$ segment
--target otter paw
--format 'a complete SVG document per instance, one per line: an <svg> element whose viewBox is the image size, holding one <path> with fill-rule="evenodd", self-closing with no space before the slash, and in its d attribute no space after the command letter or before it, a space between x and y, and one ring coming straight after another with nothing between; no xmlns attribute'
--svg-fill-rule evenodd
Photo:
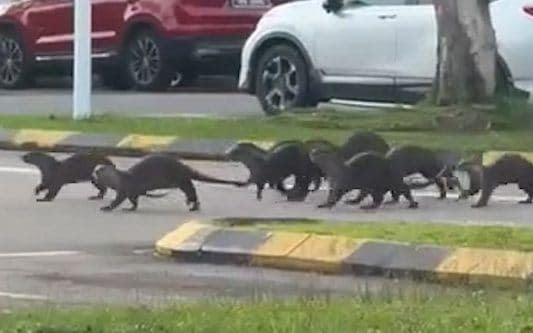
<svg viewBox="0 0 533 333"><path fill-rule="evenodd" d="M43 198L38 198L37 197L36 202L49 202L53 201L51 199Z"/></svg>
<svg viewBox="0 0 533 333"><path fill-rule="evenodd" d="M193 205L189 208L189 210L190 212L197 211L201 210L200 209L200 204L198 202L195 202L191 204Z"/></svg>
<svg viewBox="0 0 533 333"><path fill-rule="evenodd" d="M532 204L533 202L533 200L527 199L525 200L519 201L519 204Z"/></svg>
<svg viewBox="0 0 533 333"><path fill-rule="evenodd" d="M319 205L316 207L321 209L324 208L328 208L330 209L334 206L328 203L324 203Z"/></svg>
<svg viewBox="0 0 533 333"><path fill-rule="evenodd" d="M112 207L108 206L103 206L105 207L101 207L100 210L106 212L112 211L113 209Z"/></svg>
<svg viewBox="0 0 533 333"><path fill-rule="evenodd" d="M97 196L92 196L88 198L88 200L93 201L99 200L103 200L104 198L103 196L95 195Z"/></svg>
<svg viewBox="0 0 533 333"><path fill-rule="evenodd" d="M471 204L471 208L481 208L486 206L486 204L481 204L477 203L472 205Z"/></svg>
<svg viewBox="0 0 533 333"><path fill-rule="evenodd" d="M418 202L411 202L408 207L410 209L417 209L419 205Z"/></svg>

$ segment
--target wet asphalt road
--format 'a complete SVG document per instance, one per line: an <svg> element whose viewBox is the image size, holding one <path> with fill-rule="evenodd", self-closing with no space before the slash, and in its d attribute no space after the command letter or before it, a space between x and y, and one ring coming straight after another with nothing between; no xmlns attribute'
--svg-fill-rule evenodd
<svg viewBox="0 0 533 333"><path fill-rule="evenodd" d="M87 201L87 197L95 193L89 184L70 185L64 188L53 203L36 203L32 191L39 178L37 171L19 160L20 152L0 152L0 287L0 308L39 303L74 304L92 302L117 303L159 303L215 297L247 297L260 295L283 296L295 295L356 293L362 290L398 290L433 289L403 281L395 281L369 278L331 277L312 274L240 267L183 264L151 256L151 248L156 240L179 224L193 218L254 216L259 217L286 217L319 218L350 221L413 221L426 223L499 224L530 226L533 207L517 205L514 201L522 195L513 188L501 189L489 207L483 210L470 209L470 202L438 201L433 191L417 193L421 209L408 211L405 203L373 212L363 212L356 208L341 204L332 210L323 210L315 208L325 197L326 191L314 192L305 203L286 203L277 193L268 190L262 202L256 202L253 189L197 184L203 210L195 213L186 212L183 194L175 191L163 199L143 199L137 212L127 213L120 210L110 213L99 212L104 202ZM186 161L204 172L226 178L245 179L248 173L238 164ZM131 165L136 159L113 158L122 168ZM113 197L111 192L106 198L106 202Z"/></svg>

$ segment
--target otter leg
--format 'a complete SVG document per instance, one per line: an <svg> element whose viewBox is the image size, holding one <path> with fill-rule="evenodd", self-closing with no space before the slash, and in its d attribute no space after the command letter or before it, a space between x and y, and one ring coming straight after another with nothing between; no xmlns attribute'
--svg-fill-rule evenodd
<svg viewBox="0 0 533 333"><path fill-rule="evenodd" d="M381 206L382 203L384 199L384 194L385 193L373 191L375 192L371 192L370 194L373 200L374 201L370 204L359 207L364 210L369 210L376 209Z"/></svg>
<svg viewBox="0 0 533 333"><path fill-rule="evenodd" d="M408 186L404 185L405 186L402 186L401 194L405 197L405 199L409 201L409 206L407 207L413 209L418 208L418 202L415 201L412 195L411 191Z"/></svg>
<svg viewBox="0 0 533 333"><path fill-rule="evenodd" d="M533 185L528 184L524 184L524 185L519 184L520 189L521 189L528 195L527 199L523 200L518 203L522 204L532 204L533 202Z"/></svg>
<svg viewBox="0 0 533 333"><path fill-rule="evenodd" d="M281 180L274 185L276 186L273 186L276 190L283 194L286 194L288 190L286 189L284 185L283 180Z"/></svg>
<svg viewBox="0 0 533 333"><path fill-rule="evenodd" d="M361 203L370 193L364 190L360 190L356 198L354 199L347 200L346 199L345 204L352 205L357 205Z"/></svg>
<svg viewBox="0 0 533 333"><path fill-rule="evenodd" d="M42 191L46 190L48 188L42 183L41 183L35 187L34 192L35 195L39 195Z"/></svg>
<svg viewBox="0 0 533 333"><path fill-rule="evenodd" d="M186 197L186 202L189 207L189 211L197 211L200 209L200 205L195 187L191 180L188 180L179 186L179 187L184 193Z"/></svg>
<svg viewBox="0 0 533 333"><path fill-rule="evenodd" d="M439 178L435 178L435 183L439 190L439 200L443 200L447 198L446 182L442 180L444 179Z"/></svg>
<svg viewBox="0 0 533 333"><path fill-rule="evenodd" d="M54 184L48 187L48 191L44 198L41 198L37 199L37 202L48 202L53 201L59 192L62 187L63 186L58 184Z"/></svg>
<svg viewBox="0 0 533 333"><path fill-rule="evenodd" d="M288 201L304 201L307 196L309 192L309 186L311 182L310 178L306 176L300 176L296 178L296 179L294 187L289 191L288 190L287 197Z"/></svg>
<svg viewBox="0 0 533 333"><path fill-rule="evenodd" d="M94 180L96 179L91 179L91 184L99 190L99 192L97 195L89 197L89 200L102 200L104 197L107 191L107 187L99 184Z"/></svg>
<svg viewBox="0 0 533 333"><path fill-rule="evenodd" d="M322 184L322 177L318 175L314 177L313 178L312 183L314 187L313 188L311 191L314 192L319 190Z"/></svg>
<svg viewBox="0 0 533 333"><path fill-rule="evenodd" d="M400 193L398 191L394 190L392 190L391 193L392 199L386 202L385 201L385 205L390 205L397 204L399 202L400 198ZM403 195L403 190L402 193Z"/></svg>
<svg viewBox="0 0 533 333"><path fill-rule="evenodd" d="M457 201L468 199L470 193L468 192L470 191L461 190L459 196L458 195Z"/></svg>
<svg viewBox="0 0 533 333"><path fill-rule="evenodd" d="M481 197L480 198L477 203L471 206L473 208L479 208L487 206L489 200L493 192L496 187L496 185L491 183L484 183L482 189Z"/></svg>
<svg viewBox="0 0 533 333"><path fill-rule="evenodd" d="M129 196L128 199L132 205L130 208L126 208L123 210L128 211L133 211L137 210L138 206L138 196Z"/></svg>
<svg viewBox="0 0 533 333"><path fill-rule="evenodd" d="M264 183L258 183L260 182L256 183L257 190L256 191L256 199L260 201L261 199L262 201L262 193L264 189Z"/></svg>
<svg viewBox="0 0 533 333"><path fill-rule="evenodd" d="M338 189L330 189L328 195L326 202L317 206L319 208L331 208L336 205L336 204L342 197L346 192L346 191Z"/></svg>
<svg viewBox="0 0 533 333"><path fill-rule="evenodd" d="M127 199L127 195L122 191L118 191L114 200L107 206L101 208L102 211L111 211L113 210L121 204Z"/></svg>

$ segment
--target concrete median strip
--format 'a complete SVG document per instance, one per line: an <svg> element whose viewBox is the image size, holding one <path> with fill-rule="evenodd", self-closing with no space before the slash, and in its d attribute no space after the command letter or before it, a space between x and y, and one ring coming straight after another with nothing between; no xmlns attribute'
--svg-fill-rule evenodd
<svg viewBox="0 0 533 333"><path fill-rule="evenodd" d="M13 130L0 128L0 149L25 150L41 150L55 152L96 151L112 155L125 156L137 156L153 152L160 152L175 153L185 158L197 159L218 160L224 159L225 152L233 145L246 140L230 139L205 139L201 138L195 139L180 138L179 136L162 136L133 134L115 134L85 133L69 131L30 129ZM261 147L271 147L274 142L249 140Z"/></svg>
<svg viewBox="0 0 533 333"><path fill-rule="evenodd" d="M226 151L235 144L245 142L251 142L264 149L268 149L275 145L275 141L236 139L180 138L178 132L176 136L145 135L133 133L120 134L106 133L91 133L37 129L25 129L13 130L0 127L0 149L27 150L34 149L55 152L96 151L112 155L123 156L138 156L153 152L164 152L177 154L184 158L214 160L224 160ZM506 152L502 151L488 151L483 153L482 160L484 165L490 164ZM510 152L520 154L533 162L533 153L519 152Z"/></svg>
<svg viewBox="0 0 533 333"><path fill-rule="evenodd" d="M307 271L323 273L391 277L399 278L404 277L448 284L470 284L479 286L529 288L533 271L533 253L504 250L447 247L443 246L421 245L379 240L357 239L335 236L223 226L209 221L191 221L180 226L157 241L155 249L158 255L180 259L184 258L197 262L207 262L225 264L241 264L291 270Z"/></svg>

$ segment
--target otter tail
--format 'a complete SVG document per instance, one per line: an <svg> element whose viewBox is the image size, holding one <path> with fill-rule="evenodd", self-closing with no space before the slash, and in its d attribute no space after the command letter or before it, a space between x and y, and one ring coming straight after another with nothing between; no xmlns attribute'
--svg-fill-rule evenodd
<svg viewBox="0 0 533 333"><path fill-rule="evenodd" d="M233 185L239 187L243 187L249 185L249 182L236 181L226 180L215 178L201 173L194 170L191 178L200 181L209 183L222 184Z"/></svg>

